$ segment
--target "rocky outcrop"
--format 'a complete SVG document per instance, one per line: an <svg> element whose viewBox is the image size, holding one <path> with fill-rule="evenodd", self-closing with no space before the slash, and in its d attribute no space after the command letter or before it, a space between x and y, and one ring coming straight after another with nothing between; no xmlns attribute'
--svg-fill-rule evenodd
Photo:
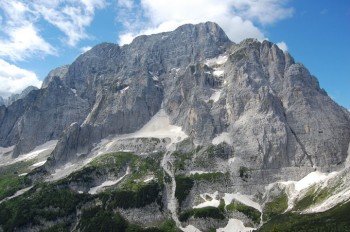
<svg viewBox="0 0 350 232"><path fill-rule="evenodd" d="M4 99L0 96L0 106L6 105L5 104L5 103Z"/></svg>
<svg viewBox="0 0 350 232"><path fill-rule="evenodd" d="M316 78L311 75L303 65L295 63L292 57L268 41L260 42L253 39L247 39L238 44L232 43L218 25L209 22L196 25L184 25L174 31L148 36L139 36L130 44L121 47L115 44L105 43L96 46L76 59L71 65L62 67L50 72L43 84L42 89L30 92L26 97L15 102L7 108L0 108L0 146L8 146L15 145L14 155L19 155L48 140L61 138L52 156L54 165L62 164L82 154L88 154L96 143L110 135L130 133L138 130L156 114L160 109L164 109L171 119L171 123L180 126L198 144L205 146L225 142L230 148L230 156L239 159L242 165L254 170L277 170L288 167L316 167L325 169L342 167L347 155L350 138L350 120L349 113L332 101L320 87Z"/></svg>
<svg viewBox="0 0 350 232"><path fill-rule="evenodd" d="M68 71L69 65L65 65L60 67L59 67L49 72L49 73L43 81L41 88L46 88L48 87L50 82L55 78L53 77L59 77L61 80L64 79L64 78Z"/></svg>
<svg viewBox="0 0 350 232"><path fill-rule="evenodd" d="M32 91L24 98L16 101L5 109L0 115L1 128L0 133L0 146L10 146L15 145L13 156L17 156L31 150L35 147L47 141L57 139L65 128L73 122L77 122L82 123L83 119L82 115L86 115L88 111L88 104L82 99L77 97L59 78L55 78L50 84L48 88Z"/></svg>

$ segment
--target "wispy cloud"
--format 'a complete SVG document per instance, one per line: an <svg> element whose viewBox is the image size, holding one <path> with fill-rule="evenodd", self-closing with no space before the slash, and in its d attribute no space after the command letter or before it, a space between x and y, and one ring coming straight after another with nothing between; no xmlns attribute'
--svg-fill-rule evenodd
<svg viewBox="0 0 350 232"><path fill-rule="evenodd" d="M279 42L276 44L279 48L285 52L288 51L288 47L286 43L284 41L280 41L282 42Z"/></svg>
<svg viewBox="0 0 350 232"><path fill-rule="evenodd" d="M8 37L6 38L0 38L0 57L7 58L11 60L23 60L28 57L35 55L48 54L53 55L56 53L56 49L51 45L44 40L38 33L37 29L35 28L33 24L23 25L18 27L14 27L7 29L7 33Z"/></svg>
<svg viewBox="0 0 350 232"><path fill-rule="evenodd" d="M90 46L83 46L85 47L81 47L80 50L83 54L84 53L88 51L93 47Z"/></svg>
<svg viewBox="0 0 350 232"><path fill-rule="evenodd" d="M104 8L107 4L105 0L37 0L33 1L29 0L8 0L0 2L0 96L6 96L10 94L19 92L29 85L41 86L41 83L34 72L17 67L14 62L30 59L32 57L43 57L47 55L55 55L59 54L58 48L59 44L53 44L43 37L47 28L53 28L61 32L60 39L61 43L74 47L82 40L90 37L85 30L93 21L96 10Z"/></svg>
<svg viewBox="0 0 350 232"><path fill-rule="evenodd" d="M42 82L40 81L34 72L23 69L20 68L1 59L0 60L0 96L5 97L5 98L9 96L14 93L19 93L25 88L28 86L32 85L33 86L40 87Z"/></svg>
<svg viewBox="0 0 350 232"><path fill-rule="evenodd" d="M39 13L45 20L56 27L65 34L67 44L71 46L75 46L80 40L85 39L89 37L85 31L86 27L90 25L94 17L95 9L100 9L104 7L106 3L104 1L90 0L79 0L72 1L71 0L72 4L63 3L60 1L55 1L37 0L32 6L35 12Z"/></svg>
<svg viewBox="0 0 350 232"><path fill-rule="evenodd" d="M122 22L125 28L124 33L120 34L119 41L121 44L128 43L136 36L142 34L149 34L173 30L177 27L185 23L196 23L208 21L213 21L218 23L226 32L232 41L238 42L245 38L250 37L261 39L265 38L263 31L256 25L267 25L292 16L293 12L293 8L286 6L288 0L224 0L220 1L212 0L179 0L175 1L153 0L132 1L118 0L120 7L118 13L118 20ZM129 2L128 7L122 2Z"/></svg>
<svg viewBox="0 0 350 232"><path fill-rule="evenodd" d="M44 55L51 55L55 54L56 50L53 45L44 39L39 28L42 28L42 23L45 22L50 24L55 27L63 33L64 37L63 41L70 46L76 46L78 42L89 37L85 30L91 23L94 17L95 10L104 8L107 3L103 0L72 0L68 1L52 0L48 1L44 0L29 1L25 0L8 0L0 2L0 16L2 12L2 17L0 21L0 57L12 60L22 60L28 57L39 54Z"/></svg>

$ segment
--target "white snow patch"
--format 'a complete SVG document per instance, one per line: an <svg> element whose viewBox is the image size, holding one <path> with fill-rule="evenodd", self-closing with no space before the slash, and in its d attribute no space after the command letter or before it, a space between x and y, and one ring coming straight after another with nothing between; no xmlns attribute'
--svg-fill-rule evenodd
<svg viewBox="0 0 350 232"><path fill-rule="evenodd" d="M82 163L73 163L69 162L59 168L55 169L54 173L52 173L52 174L47 181L53 181L58 180L67 176L73 172L78 170L79 168L83 167Z"/></svg>
<svg viewBox="0 0 350 232"><path fill-rule="evenodd" d="M348 187L334 195L333 195L325 200L325 201L317 205L312 207L304 212L307 212L305 213L318 212L323 212L327 210L332 208L341 203L345 203L349 201L350 201L350 187Z"/></svg>
<svg viewBox="0 0 350 232"><path fill-rule="evenodd" d="M33 167L37 167L41 166L45 164L47 160L43 160L45 161L41 161L36 163L30 166Z"/></svg>
<svg viewBox="0 0 350 232"><path fill-rule="evenodd" d="M215 70L213 73L214 76L219 77L223 76L224 72L223 70Z"/></svg>
<svg viewBox="0 0 350 232"><path fill-rule="evenodd" d="M294 181L276 182L286 186L286 193L288 196L288 206L287 211L293 208L294 206L295 199L297 199L300 195L302 191L303 190L308 188L315 184L322 182L326 183L326 181L333 177L337 175L337 172L334 172L327 174L317 171L310 173L300 180L298 181ZM267 190L272 188L275 183L271 183L273 184L268 185Z"/></svg>
<svg viewBox="0 0 350 232"><path fill-rule="evenodd" d="M200 194L200 197L206 202L200 203L199 205L192 207L195 208L201 208L209 206L216 207L218 207L220 203L220 201L218 199L218 191L217 191L213 194L208 193ZM208 200L206 196L209 196L210 198L210 200Z"/></svg>
<svg viewBox="0 0 350 232"><path fill-rule="evenodd" d="M231 164L235 162L236 158L234 156L232 159L231 157L228 161L229 164Z"/></svg>
<svg viewBox="0 0 350 232"><path fill-rule="evenodd" d="M29 173L22 173L18 175L19 177L27 175Z"/></svg>
<svg viewBox="0 0 350 232"><path fill-rule="evenodd" d="M76 96L77 94L77 90L72 88L70 89Z"/></svg>
<svg viewBox="0 0 350 232"><path fill-rule="evenodd" d="M121 90L120 91L121 94L124 94L129 88L129 86L127 86Z"/></svg>
<svg viewBox="0 0 350 232"><path fill-rule="evenodd" d="M25 188L17 191L15 194L0 201L0 205L1 203L14 198L19 196L30 190L30 189L34 187L32 186Z"/></svg>
<svg viewBox="0 0 350 232"><path fill-rule="evenodd" d="M217 102L220 98L222 91L223 90L218 90L214 91L210 98L210 100L214 101L212 102Z"/></svg>
<svg viewBox="0 0 350 232"><path fill-rule="evenodd" d="M232 140L229 133L228 132L224 132L222 133L217 136L212 140L212 144L217 145L223 142L226 142L228 144L232 144Z"/></svg>
<svg viewBox="0 0 350 232"><path fill-rule="evenodd" d="M310 173L299 181L295 183L295 189L296 191L300 191L311 186L316 183L323 181L328 178L335 175L335 172L328 174L322 173L318 171L316 171Z"/></svg>
<svg viewBox="0 0 350 232"><path fill-rule="evenodd" d="M170 120L169 117L163 109L161 109L157 114L152 117L148 123L143 126L140 130L134 133L121 136L124 138L138 138L142 137L165 138L170 138L172 142L170 143L176 143L181 141L188 137L183 131L181 127L173 125L170 124Z"/></svg>
<svg viewBox="0 0 350 232"><path fill-rule="evenodd" d="M255 228L245 227L242 221L237 219L229 219L229 221L225 228L219 228L215 231L220 232L251 232L257 228Z"/></svg>
<svg viewBox="0 0 350 232"><path fill-rule="evenodd" d="M162 108L158 113L153 116L148 123L143 126L139 131L129 134L117 135L113 137L102 139L100 143L96 145L92 152L90 153L89 157L81 161L73 163L68 163L61 167L55 170L55 172L51 175L47 181L53 181L58 180L67 176L73 172L78 170L82 168L89 163L94 159L104 154L112 152L121 151L119 150L115 150L115 145L121 140L133 138L170 138L171 142L167 146L168 150L176 148L172 145L181 141L188 137L179 126L171 125L169 117ZM126 152L133 152L128 150L123 150Z"/></svg>
<svg viewBox="0 0 350 232"><path fill-rule="evenodd" d="M22 161L26 161L38 158L42 159L47 157L55 147L57 143L57 140L52 140L38 146L35 148L30 152L26 154L23 154L17 157L18 158L13 158L9 155L4 155L7 154L5 153L10 151L10 148L2 148L0 151L0 166L3 166L11 164Z"/></svg>
<svg viewBox="0 0 350 232"><path fill-rule="evenodd" d="M146 183L151 181L155 179L154 176L150 176L152 177L148 177L142 182Z"/></svg>
<svg viewBox="0 0 350 232"><path fill-rule="evenodd" d="M205 64L210 67L216 65L222 65L227 62L228 56L224 55L221 55L215 58L209 59L206 60Z"/></svg>
<svg viewBox="0 0 350 232"><path fill-rule="evenodd" d="M345 167L350 167L350 144L349 142L348 150L347 154L348 152L348 155L345 163Z"/></svg>
<svg viewBox="0 0 350 232"><path fill-rule="evenodd" d="M194 171L190 171L190 175L199 174L211 173L207 171L206 171L192 170Z"/></svg>
<svg viewBox="0 0 350 232"><path fill-rule="evenodd" d="M179 228L183 231L186 232L200 232L202 231L198 229L192 225L189 225L183 228Z"/></svg>
<svg viewBox="0 0 350 232"><path fill-rule="evenodd" d="M79 194L83 194L83 191L78 191Z"/></svg>
<svg viewBox="0 0 350 232"><path fill-rule="evenodd" d="M95 194L105 187L111 186L116 184L120 182L125 176L129 174L130 170L128 166L126 173L123 176L118 179L114 181L108 180L102 183L101 185L91 188L90 189L88 193L91 194Z"/></svg>
<svg viewBox="0 0 350 232"><path fill-rule="evenodd" d="M225 193L224 198L223 198L225 202L226 205L230 204L233 201L231 200L236 200L246 205L254 208L261 212L262 210L260 204L257 203L252 200L251 201L251 196L247 195L245 195L238 193L233 194L227 193Z"/></svg>

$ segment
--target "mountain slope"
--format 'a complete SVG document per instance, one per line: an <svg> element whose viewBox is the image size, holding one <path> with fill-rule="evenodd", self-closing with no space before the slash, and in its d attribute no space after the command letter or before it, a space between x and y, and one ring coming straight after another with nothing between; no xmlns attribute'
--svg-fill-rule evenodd
<svg viewBox="0 0 350 232"><path fill-rule="evenodd" d="M347 170L346 160L349 155L350 133L350 114L331 99L304 66L295 62L291 55L282 51L272 42L247 39L238 44L231 42L219 26L214 23L209 22L196 25L184 25L172 32L137 37L130 45L120 46L108 43L100 44L78 57L72 64L58 68L49 73L41 89L32 91L24 98L16 101L8 107L0 106L0 161L13 164L25 157L31 162L41 164L20 168L21 172L27 172L24 185L14 184L11 191L34 185L30 192L42 193L38 186L42 180L49 181L48 189L57 188L76 199L77 210L71 209L53 219L44 217L35 228L43 229L64 219L68 223L67 227L74 231L82 221L81 212L89 208L110 219L111 211L117 212L129 222L143 226L153 226L169 219L184 231L190 231L195 227L204 231L214 228L232 231L232 226L239 228L255 228L287 210L297 210L303 200L304 192L295 192L292 187L314 173L336 172L339 177ZM139 200L139 192L151 190L152 196L145 204L127 206L127 211L117 199L113 198L109 191L135 196ZM96 167L96 161L116 152L130 152L126 159L122 153L104 162L106 167ZM11 201L21 204L27 200L24 195L4 201L7 209L11 211ZM26 220L23 225L7 224L8 228L31 228ZM57 145L39 148L28 154L34 148L47 142L52 145L57 140ZM99 201L103 201L104 210L93 208ZM149 178L154 185L142 184ZM347 191L344 186L333 193ZM123 157L124 163L116 162L119 156ZM302 189L306 192L315 187L308 186ZM115 163L117 167L107 168L110 163ZM304 210L311 212L310 204ZM321 200L329 199L331 193ZM94 196L95 190L102 191ZM155 160L148 164L148 159Z"/></svg>

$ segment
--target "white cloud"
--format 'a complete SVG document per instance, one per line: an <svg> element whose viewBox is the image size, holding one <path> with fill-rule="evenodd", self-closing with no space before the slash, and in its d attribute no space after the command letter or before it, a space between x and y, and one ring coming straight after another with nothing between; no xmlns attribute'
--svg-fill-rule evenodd
<svg viewBox="0 0 350 232"><path fill-rule="evenodd" d="M46 55L54 55L58 54L57 49L43 37L44 31L49 28L56 28L63 33L57 36L59 39L63 36L64 45L76 46L80 41L90 37L86 32L86 28L91 24L97 9L102 9L107 5L105 0L27 0L8 0L4 1L0 0L0 96L7 96L13 93L17 93L21 91L29 85L34 85L40 87L41 83L34 72L23 69L8 62L20 61L28 59L34 56L39 57L43 57Z"/></svg>
<svg viewBox="0 0 350 232"><path fill-rule="evenodd" d="M280 41L282 42L279 42L276 44L279 48L285 52L288 51L288 47L286 43L284 41Z"/></svg>
<svg viewBox="0 0 350 232"><path fill-rule="evenodd" d="M69 46L75 46L80 40L85 39L89 37L85 32L85 28L89 26L93 20L94 16L95 9L100 9L105 7L106 3L102 0L73 0L69 1L73 4L67 4L67 2L62 3L61 1L56 1L38 0L33 2L33 9L38 13L48 22L56 27L66 35L67 39L66 41Z"/></svg>
<svg viewBox="0 0 350 232"><path fill-rule="evenodd" d="M126 30L118 37L121 44L128 42L134 37L141 34L149 34L170 31L183 24L188 23L196 23L210 21L217 22L225 31L231 40L235 42L240 42L243 38L253 37L261 40L265 38L262 30L255 24L262 25L270 24L291 16L293 12L292 8L285 6L288 0L223 0L219 1L215 0L179 0L175 1L153 0L141 0L138 6L138 1L133 1L132 5L132 9L119 8L118 16L118 20L122 22Z"/></svg>
<svg viewBox="0 0 350 232"><path fill-rule="evenodd" d="M9 97L11 94L16 93L20 93L22 90L31 85L33 86L40 87L42 83L38 78L34 72L20 68L1 59L0 60L0 96L4 97L5 98Z"/></svg>
<svg viewBox="0 0 350 232"><path fill-rule="evenodd" d="M123 7L128 9L132 9L134 5L133 2L133 0L117 0L117 4L119 7Z"/></svg>
<svg viewBox="0 0 350 232"><path fill-rule="evenodd" d="M28 57L35 55L47 54L54 55L57 51L39 35L37 29L31 24L21 26L7 29L8 37L7 39L0 38L0 57L4 57L13 60L22 60Z"/></svg>
<svg viewBox="0 0 350 232"><path fill-rule="evenodd" d="M81 47L80 49L82 53L84 53L88 51L93 47L90 46L83 46L85 47Z"/></svg>
<svg viewBox="0 0 350 232"><path fill-rule="evenodd" d="M80 41L89 37L85 30L91 23L94 17L95 10L104 8L106 4L105 0L71 0L67 1L55 0L37 0L33 1L21 0L8 0L6 1L0 1L0 13L3 13L0 23L0 57L6 58L12 60L21 60L34 55L52 55L56 52L54 47L42 37L41 32L38 28L42 28L43 22L45 21L57 28L65 35L65 43L71 46L75 46Z"/></svg>

